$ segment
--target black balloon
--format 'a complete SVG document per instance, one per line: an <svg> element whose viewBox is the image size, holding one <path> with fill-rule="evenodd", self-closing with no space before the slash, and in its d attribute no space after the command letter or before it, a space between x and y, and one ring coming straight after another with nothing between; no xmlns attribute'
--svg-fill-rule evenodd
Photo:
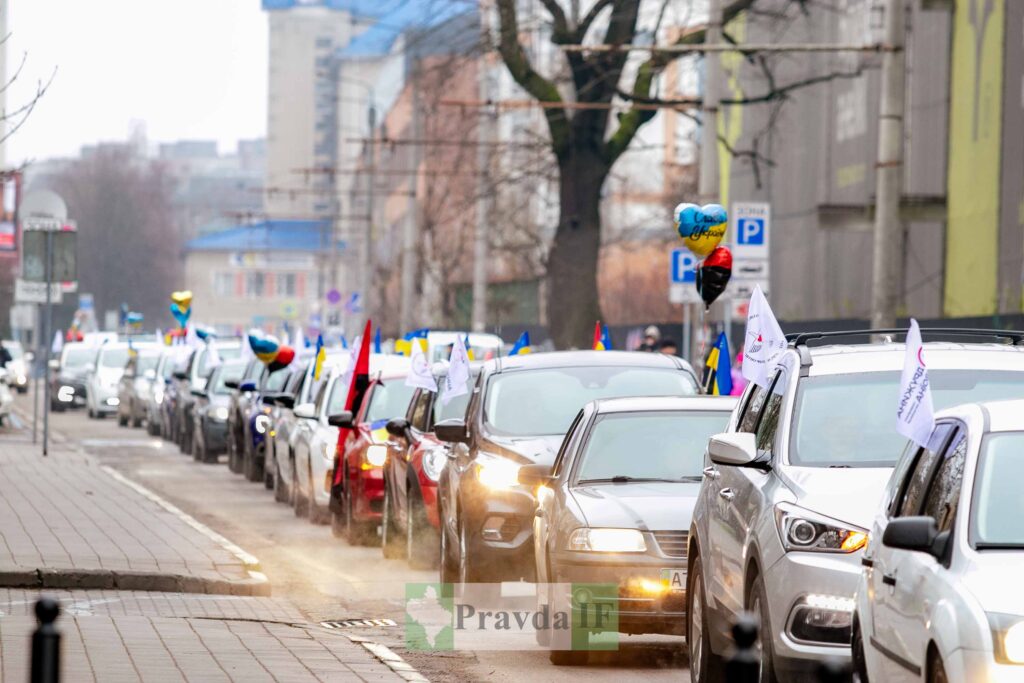
<svg viewBox="0 0 1024 683"><path fill-rule="evenodd" d="M697 290L705 304L707 308L724 292L731 277L731 269L718 266L711 266L703 265L698 270L696 280Z"/></svg>

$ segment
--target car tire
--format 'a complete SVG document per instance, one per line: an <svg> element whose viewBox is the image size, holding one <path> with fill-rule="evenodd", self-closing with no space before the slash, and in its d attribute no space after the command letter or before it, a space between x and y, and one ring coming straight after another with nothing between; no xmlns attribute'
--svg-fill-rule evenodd
<svg viewBox="0 0 1024 683"><path fill-rule="evenodd" d="M228 436L228 461L229 471L235 474L240 474L242 471L242 464L236 439L233 434Z"/></svg>
<svg viewBox="0 0 1024 683"><path fill-rule="evenodd" d="M148 435L156 437L160 435L160 428L158 423L152 420L147 418L146 423L146 428Z"/></svg>
<svg viewBox="0 0 1024 683"><path fill-rule="evenodd" d="M689 653L691 683L723 683L725 679L724 660L712 651L710 643L710 626L708 616L706 594L703 577L701 557L696 555L688 573L687 602L687 646ZM700 629L696 638L692 638L694 631Z"/></svg>
<svg viewBox="0 0 1024 683"><path fill-rule="evenodd" d="M551 620L552 614L550 604L550 599L549 588L543 590L545 597L542 599L542 590L538 582L536 589L536 613L543 614L546 610ZM546 648L550 648L551 644L551 628L544 628L542 629L535 629L535 640L538 646ZM549 587L553 584L549 558L545 554L545 562L547 565L547 572L546 583Z"/></svg>
<svg viewBox="0 0 1024 683"><path fill-rule="evenodd" d="M452 559L452 549L449 545L447 532L445 528L443 511L439 510L442 527L440 531L439 546L439 579L442 584L454 584L458 582L458 563Z"/></svg>
<svg viewBox="0 0 1024 683"><path fill-rule="evenodd" d="M482 573L476 560L472 558L471 544L468 535L465 522L461 514L458 519L459 539L459 545L458 580L459 584L464 585L482 582Z"/></svg>
<svg viewBox="0 0 1024 683"><path fill-rule="evenodd" d="M437 536L437 531L430 524L427 518L424 502L414 486L409 485L407 494L408 516L406 532L406 555L408 564L411 568L424 570L437 568L439 561L439 552L440 542Z"/></svg>
<svg viewBox="0 0 1024 683"><path fill-rule="evenodd" d="M757 574L753 581L747 599L746 609L757 617L759 621L758 634L761 656L760 683L778 683L774 667L774 653L772 647L772 636L774 632L771 628L765 588L761 576Z"/></svg>
<svg viewBox="0 0 1024 683"><path fill-rule="evenodd" d="M933 649L928 658L928 683L948 683L949 680L947 676L941 656Z"/></svg>
<svg viewBox="0 0 1024 683"><path fill-rule="evenodd" d="M96 413L90 408L87 410L87 414L88 418L93 419L97 419Z"/></svg>
<svg viewBox="0 0 1024 683"><path fill-rule="evenodd" d="M122 416L120 412L118 414L118 418L117 422L119 427L127 428L129 423L129 418L126 416Z"/></svg>
<svg viewBox="0 0 1024 683"><path fill-rule="evenodd" d="M284 483L279 466L275 457L274 495L275 502L282 503L288 503L290 496L290 486Z"/></svg>
<svg viewBox="0 0 1024 683"><path fill-rule="evenodd" d="M851 655L853 670L859 680L859 683L868 683L869 679L868 677L866 661L862 631L858 619L854 616L853 630L851 642Z"/></svg>
<svg viewBox="0 0 1024 683"><path fill-rule="evenodd" d="M206 462L206 452L199 438L199 430L195 430L193 431L191 451L194 462Z"/></svg>
<svg viewBox="0 0 1024 683"><path fill-rule="evenodd" d="M270 490L274 490L275 486L275 476L273 471L268 466L265 459L263 470L263 481L265 489Z"/></svg>
<svg viewBox="0 0 1024 683"><path fill-rule="evenodd" d="M387 559L402 559L406 556L407 544L407 539L402 535L397 527L392 509L392 501L387 481L385 478L384 489L384 497L382 517L382 535L381 544L383 556Z"/></svg>
<svg viewBox="0 0 1024 683"><path fill-rule="evenodd" d="M293 481L292 485L293 493L293 512L295 516L300 518L308 516L308 504L309 500L298 479L298 469L296 466L293 470Z"/></svg>
<svg viewBox="0 0 1024 683"><path fill-rule="evenodd" d="M315 525L323 525L332 522L332 514L329 508L321 507L317 505L313 491L314 485L311 469L308 477L310 485L308 508L308 521Z"/></svg>
<svg viewBox="0 0 1024 683"><path fill-rule="evenodd" d="M354 502L350 491L346 486L344 503L345 507L345 536L349 545L354 546L369 546L374 545L376 540L375 525L356 521L354 517L353 510Z"/></svg>
<svg viewBox="0 0 1024 683"><path fill-rule="evenodd" d="M143 425L143 417L136 417L136 413L134 407L130 413L131 426L134 428L141 428Z"/></svg>

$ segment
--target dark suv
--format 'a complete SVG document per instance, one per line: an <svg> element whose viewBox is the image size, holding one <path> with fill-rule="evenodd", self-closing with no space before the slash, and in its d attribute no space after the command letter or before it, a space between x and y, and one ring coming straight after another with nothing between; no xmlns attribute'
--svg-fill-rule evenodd
<svg viewBox="0 0 1024 683"><path fill-rule="evenodd" d="M668 355L603 351L571 351L496 358L483 364L464 419L450 419L435 424L437 439L450 443L449 460L438 481L442 582L497 582L534 577L532 525L536 504L532 489L518 483L518 471L524 464L552 464L565 433L582 407L594 399L633 396L681 396L697 394L698 386L692 368L683 360Z"/></svg>

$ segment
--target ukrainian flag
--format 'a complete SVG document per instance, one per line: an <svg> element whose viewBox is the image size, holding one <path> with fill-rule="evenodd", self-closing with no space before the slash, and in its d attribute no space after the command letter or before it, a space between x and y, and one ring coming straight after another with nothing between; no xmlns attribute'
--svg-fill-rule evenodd
<svg viewBox="0 0 1024 683"><path fill-rule="evenodd" d="M529 354L532 350L528 331L524 331L516 341L509 353L510 356Z"/></svg>
<svg viewBox="0 0 1024 683"><path fill-rule="evenodd" d="M322 334L319 334L317 340L313 368L313 377L314 381L320 381L323 366L326 359L326 352L324 346Z"/></svg>
<svg viewBox="0 0 1024 683"><path fill-rule="evenodd" d="M404 356L411 356L412 352L412 344L418 341L425 354L427 350L429 330L428 328L422 328L408 333L402 337L404 338L395 341L394 348L395 352Z"/></svg>
<svg viewBox="0 0 1024 683"><path fill-rule="evenodd" d="M705 394L726 396L731 394L732 389L731 364L728 340L724 332L722 332L708 354L705 364L702 386Z"/></svg>
<svg viewBox="0 0 1024 683"><path fill-rule="evenodd" d="M607 325L603 325L599 320L595 324L592 350L612 350L612 345L609 331Z"/></svg>

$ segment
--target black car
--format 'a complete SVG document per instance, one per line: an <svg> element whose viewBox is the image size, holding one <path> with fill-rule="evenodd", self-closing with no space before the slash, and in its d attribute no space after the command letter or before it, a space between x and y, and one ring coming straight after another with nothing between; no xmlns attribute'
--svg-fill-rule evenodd
<svg viewBox="0 0 1024 683"><path fill-rule="evenodd" d="M243 457L245 440L247 436L247 422L250 403L254 401L257 396L257 391L267 366L255 357L248 361L241 379L237 383L228 381L227 385L232 391L229 406L228 429L228 465L231 472L236 473L242 473L244 461Z"/></svg>
<svg viewBox="0 0 1024 683"><path fill-rule="evenodd" d="M243 424L242 471L247 480L255 482L262 481L270 488L274 482L266 482L265 469L267 443L273 423L274 398L283 391L292 373L291 368L282 368L271 372L264 372L257 391L251 394Z"/></svg>
<svg viewBox="0 0 1024 683"><path fill-rule="evenodd" d="M573 351L506 357L486 362L475 385L465 419L449 419L434 425L437 438L453 445L448 452L450 461L442 470L438 484L440 528L440 580L444 583L502 582L535 577L532 528L536 502L533 490L517 481L520 467L530 464L552 464L565 433L583 406L595 399L634 396L682 396L698 394L698 383L691 367L681 359L667 355L604 351Z"/></svg>
<svg viewBox="0 0 1024 683"><path fill-rule="evenodd" d="M227 451L227 421L232 390L228 386L229 382L237 383L245 370L246 362L239 360L232 360L224 362L211 370L203 389L191 389L194 398L193 407L193 441L192 452L194 460L202 462L217 462L218 455Z"/></svg>
<svg viewBox="0 0 1024 683"><path fill-rule="evenodd" d="M77 343L69 343L64 346L59 360L51 360L49 381L51 385L50 398L51 410L60 412L66 409L84 406L86 397L86 377L91 369L96 350L94 346Z"/></svg>
<svg viewBox="0 0 1024 683"><path fill-rule="evenodd" d="M192 389L204 389L210 368L210 344L216 344L217 351L223 361L238 358L241 348L239 342L221 342L209 342L198 348L190 355L184 368L174 372L175 396L175 418L177 443L182 453L191 455L194 426L192 409L195 398L192 394Z"/></svg>

